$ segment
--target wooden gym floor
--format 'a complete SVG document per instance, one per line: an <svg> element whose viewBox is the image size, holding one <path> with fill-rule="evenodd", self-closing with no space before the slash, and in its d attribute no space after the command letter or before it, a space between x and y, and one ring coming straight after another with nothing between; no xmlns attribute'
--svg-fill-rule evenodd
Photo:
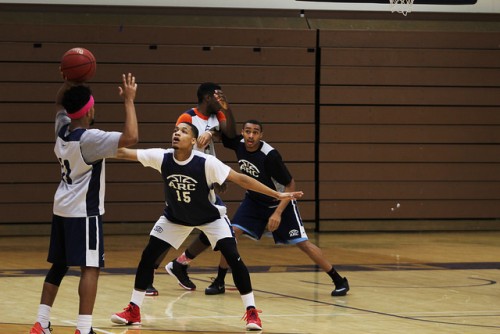
<svg viewBox="0 0 500 334"><path fill-rule="evenodd" d="M423 233L360 233L310 234L310 239L322 248L327 258L335 264L338 271L349 278L351 290L346 297L331 297L332 284L326 274L317 271L308 258L294 246L274 246L270 237L258 242L243 238L239 244L240 252L251 273L257 305L263 312L261 316L265 333L422 333L500 333L500 323L500 232L427 232ZM99 334L212 333L244 333L243 309L240 297L231 284L225 295L205 296L203 291L214 274L219 255L209 250L194 261L190 270L192 280L199 288L193 292L184 291L160 267L155 278L155 286L160 292L159 297L146 297L142 311L143 325L138 327L126 327L114 325L109 321L110 315L126 306L130 297L136 265L147 239L146 235L132 236L106 236L106 268L102 271L94 314L94 330ZM12 334L27 333L35 320L42 284L48 265L45 261L49 237L0 237L0 289L1 293L0 314L0 332ZM73 334L78 304L77 290L78 270L74 268L64 280L52 312L53 334ZM167 257L164 264L180 253L174 250ZM232 283L232 277L228 273L228 283Z"/></svg>

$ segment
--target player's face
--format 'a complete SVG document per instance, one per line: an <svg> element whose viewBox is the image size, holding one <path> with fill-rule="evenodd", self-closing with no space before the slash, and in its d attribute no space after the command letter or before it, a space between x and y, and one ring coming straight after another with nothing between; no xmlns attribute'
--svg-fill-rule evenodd
<svg viewBox="0 0 500 334"><path fill-rule="evenodd" d="M214 94L208 95L205 98L207 103L207 107L206 109L209 114L217 114L218 111L222 108L218 100L215 96L215 92Z"/></svg>
<svg viewBox="0 0 500 334"><path fill-rule="evenodd" d="M259 147L263 134L259 125L250 123L246 123L243 128L241 132L242 135L244 139L245 146L248 151L256 151Z"/></svg>
<svg viewBox="0 0 500 334"><path fill-rule="evenodd" d="M191 148L196 142L194 135L190 126L184 123L181 123L175 127L172 136L172 147L175 149L186 149Z"/></svg>

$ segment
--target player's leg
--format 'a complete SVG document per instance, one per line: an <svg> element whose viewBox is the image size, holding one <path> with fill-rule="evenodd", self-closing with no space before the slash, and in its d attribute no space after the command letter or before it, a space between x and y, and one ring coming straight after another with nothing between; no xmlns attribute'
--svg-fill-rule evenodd
<svg viewBox="0 0 500 334"><path fill-rule="evenodd" d="M345 296L349 288L347 279L340 276L330 262L325 257L321 249L309 241L303 225L296 201L291 201L282 213L280 225L277 230L273 232L275 243L290 244L295 244L329 275L335 285L335 289L331 292L332 296Z"/></svg>
<svg viewBox="0 0 500 334"><path fill-rule="evenodd" d="M129 305L125 308L123 312L116 313L111 317L111 321L115 323L128 325L133 324L140 324L141 320L140 315L140 309L145 297L146 289L153 281L155 265L161 257L165 255L171 247L178 248L187 237L193 228L189 226L178 225L170 222L163 216L161 216L151 231L149 241L142 254L141 259L138 265L136 273L134 287Z"/></svg>
<svg viewBox="0 0 500 334"><path fill-rule="evenodd" d="M267 224L267 220L273 210L266 207L261 204L257 203L249 197L247 195L240 205L232 220L232 227L236 238L239 238L243 233L254 239L259 240L264 232ZM217 276L209 287L205 288L205 294L210 295L215 295L225 293L225 277L229 267L222 253L221 256Z"/></svg>
<svg viewBox="0 0 500 334"><path fill-rule="evenodd" d="M50 316L52 307L58 292L59 287L69 268L66 264L66 252L64 238L64 218L54 215L52 221L51 233L48 256L48 261L52 263L52 265L47 274L43 284L40 302L37 315L36 321L30 331L30 334L50 334Z"/></svg>
<svg viewBox="0 0 500 334"><path fill-rule="evenodd" d="M35 323L30 331L30 334L51 334L50 323L50 316L52 307L58 292L58 290L62 280L67 272L69 267L62 265L53 264L46 276L42 289L41 300L38 309L37 317Z"/></svg>
<svg viewBox="0 0 500 334"><path fill-rule="evenodd" d="M154 275L153 278L153 282L151 282L146 289L146 296L157 296L159 295L159 291L153 286L154 279ZM154 269L156 274L156 271L159 267L165 258L168 251L166 251L159 257L155 263Z"/></svg>
<svg viewBox="0 0 500 334"><path fill-rule="evenodd" d="M97 267L90 267L82 266L78 290L80 300L79 303L79 313L77 321L77 329L82 333L90 333L92 326L92 316L96 298L99 274L101 269Z"/></svg>
<svg viewBox="0 0 500 334"><path fill-rule="evenodd" d="M250 330L259 330L263 328L255 304L255 299L253 293L249 272L238 251L236 243L230 223L227 217L224 217L202 227L212 245L215 245L225 258L232 272L234 282L241 296L245 309L245 320L247 321L246 328Z"/></svg>
<svg viewBox="0 0 500 334"><path fill-rule="evenodd" d="M219 262L217 275L213 281L205 290L205 295L210 295L225 294L225 278L229 268L229 264L227 262L225 258L221 252L220 258L220 262ZM235 226L232 226L235 237L237 240L243 233L243 231Z"/></svg>
<svg viewBox="0 0 500 334"><path fill-rule="evenodd" d="M141 308L145 297L147 288L153 281L155 267L155 263L159 257L170 249L171 245L155 236L151 235L148 243L144 249L136 271L134 286L131 297L130 302L123 312L119 312L112 315L111 321L118 324L131 325L141 324L140 308Z"/></svg>
<svg viewBox="0 0 500 334"><path fill-rule="evenodd" d="M104 250L103 225L101 215L81 218L64 218L65 223L64 230L66 245L66 264L69 266L80 266L81 270L78 290L79 298L79 311L76 326L77 330L81 333L90 333L92 326L92 316L97 293L98 280L100 271L100 268L104 267Z"/></svg>
<svg viewBox="0 0 500 334"><path fill-rule="evenodd" d="M307 254L311 259L327 273L335 284L335 289L331 292L332 296L342 296L346 295L349 290L349 286L348 282L346 278L340 276L334 267L325 257L322 251L319 247L312 243L308 240L296 243L300 250Z"/></svg>
<svg viewBox="0 0 500 334"><path fill-rule="evenodd" d="M102 222L102 216L94 216L82 218L63 218L64 224L65 251L66 263L69 266L80 266L80 279L78 288L79 300L79 311L76 326L77 330L81 333L90 333L92 326L92 315L97 293L98 280L101 267L104 267L104 248ZM53 254L51 256L57 256Z"/></svg>
<svg viewBox="0 0 500 334"><path fill-rule="evenodd" d="M225 238L218 241L217 246L226 260L232 272L234 283L238 290L245 308L246 329L249 330L262 330L262 324L258 314L259 312L256 308L255 300L252 288L250 276L248 269L241 258L238 251L235 238Z"/></svg>

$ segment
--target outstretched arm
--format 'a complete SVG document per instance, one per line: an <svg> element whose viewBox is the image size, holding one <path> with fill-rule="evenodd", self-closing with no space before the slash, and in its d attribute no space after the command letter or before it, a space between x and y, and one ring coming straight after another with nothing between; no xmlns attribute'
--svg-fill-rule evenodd
<svg viewBox="0 0 500 334"><path fill-rule="evenodd" d="M120 159L127 160L138 161L137 153L137 149L119 148L115 157L115 158Z"/></svg>
<svg viewBox="0 0 500 334"><path fill-rule="evenodd" d="M244 174L235 171L231 169L227 178L227 180L233 182L237 184L242 188L255 191L269 196L275 198L279 200L290 199L297 199L303 196L303 191L286 192L284 193L278 192L270 188L256 180Z"/></svg>

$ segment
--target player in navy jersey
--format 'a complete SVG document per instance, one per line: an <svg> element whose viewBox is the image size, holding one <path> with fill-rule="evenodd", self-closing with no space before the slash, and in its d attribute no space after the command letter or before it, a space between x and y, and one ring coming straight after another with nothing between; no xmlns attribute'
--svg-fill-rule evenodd
<svg viewBox="0 0 500 334"><path fill-rule="evenodd" d="M94 99L88 86L65 81L58 92L56 98L57 113L55 123L56 141L54 151L61 168L61 180L54 197L52 226L48 258L52 265L44 281L36 323L30 330L30 334L50 334L50 313L60 285L70 266L79 266L81 270L79 289L79 311L75 334L94 333L92 329L92 314L96 296L100 268L104 266L104 251L102 225L102 217L104 213L105 178L105 158L116 156L117 148L135 145L138 140L138 127L134 103L137 87L134 76L129 74L122 77L123 86L119 88L119 95L124 99L125 117L123 132L108 132L96 129L89 129L94 121Z"/></svg>
<svg viewBox="0 0 500 334"><path fill-rule="evenodd" d="M276 244L295 244L329 275L335 284L335 289L331 292L331 296L345 296L349 290L348 279L340 276L329 261L325 258L320 248L309 241L300 216L296 201L284 200L278 201L265 195L248 190L232 221L233 229L237 237L244 233L257 240L261 238L266 228L271 231ZM293 191L295 187L295 182L283 161L279 152L270 145L262 140L263 135L261 123L255 120L245 122L240 136L229 138L223 137L224 146L235 151L241 171L245 174L279 191ZM205 292L208 296L225 293L225 278L228 268L222 256L217 276L210 286L206 288Z"/></svg>
<svg viewBox="0 0 500 334"><path fill-rule="evenodd" d="M261 330L262 326L256 307L249 273L239 254L224 204L217 201L213 187L215 183L221 184L226 181L231 181L246 189L265 194L271 198L284 199L302 197L302 192L281 193L243 174L236 172L213 156L192 149L198 135L198 129L190 123L182 122L175 127L172 137L172 149L153 149L139 150L123 149L119 150L117 158L142 162L143 166L157 169L163 175L166 206L162 215L158 220L150 233L150 239L142 254L136 273L134 287L129 305L123 312L115 313L111 318L112 322L125 325L141 323L140 308L143 302L147 287L153 280L156 260L166 254L171 247L178 249L194 228L204 232L213 248L217 247L227 260L232 271L234 282L240 293L245 309L246 329L251 330Z"/></svg>
<svg viewBox="0 0 500 334"><path fill-rule="evenodd" d="M296 245L330 276L335 285L335 289L331 292L331 296L345 296L349 290L348 279L340 276L329 261L325 257L319 247L309 241L301 219L296 201L287 199L280 201L262 194L250 190L246 192L245 197L232 220L233 229L237 237L244 233L257 240L261 238L266 228L271 231L276 244L289 244ZM234 138L223 137L224 146L235 151L241 171L247 175L279 191L295 191L295 182L278 151L262 139L263 135L262 124L255 120L249 120L244 123L241 135ZM216 280L204 291L208 295L220 294L225 292L224 282L228 267L222 256Z"/></svg>
<svg viewBox="0 0 500 334"><path fill-rule="evenodd" d="M215 156L214 138L220 138L221 133L229 137L236 136L234 120L231 108L224 93L223 92L220 85L212 82L205 82L200 84L197 90L197 106L190 109L181 114L177 119L176 124L183 122L192 123L197 129L199 134L194 149ZM208 238L201 232L198 238L193 241L180 256L168 263L165 268L169 274L177 279L180 286L187 290L196 290L196 285L190 280L186 270L187 266L195 257L194 255L210 246ZM152 283L146 290L146 296L157 296L159 293ZM225 182L223 185L215 184L214 187L217 194L224 193L226 186ZM164 259L159 258L155 268L158 268Z"/></svg>

